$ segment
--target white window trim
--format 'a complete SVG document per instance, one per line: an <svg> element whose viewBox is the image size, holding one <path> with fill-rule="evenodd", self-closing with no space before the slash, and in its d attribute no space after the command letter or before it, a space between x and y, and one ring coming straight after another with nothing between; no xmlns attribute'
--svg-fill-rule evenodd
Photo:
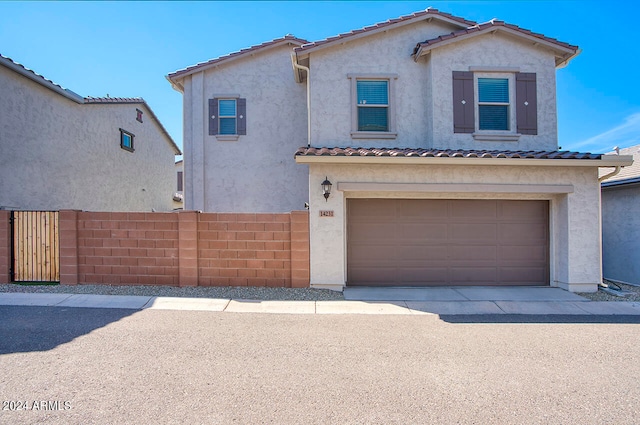
<svg viewBox="0 0 640 425"><path fill-rule="evenodd" d="M236 100L236 134L216 134L215 136L217 141L237 141L240 135L237 134L237 124L238 126L237 119L238 119L237 114L237 102L240 97L240 94L216 93L214 93L211 98L217 98L219 103L220 100ZM218 129L220 129L220 115L218 112L218 117L216 118L218 121Z"/></svg>
<svg viewBox="0 0 640 425"><path fill-rule="evenodd" d="M351 73L347 75L351 82L351 137L354 139L394 139L397 137L396 116L396 91L395 84L399 74L391 73L365 73L361 74ZM388 118L389 131L385 132L358 131L357 80L387 80L389 93Z"/></svg>
<svg viewBox="0 0 640 425"><path fill-rule="evenodd" d="M498 141L503 142L514 141L518 141L521 135L516 132L517 126L515 102L515 72L507 72L503 69L494 71L488 69L483 72L474 72L474 94L475 102L474 107L475 131L472 135L475 140L484 141ZM480 130L479 127L479 96L478 79L481 78L507 79L509 90L509 126L510 130Z"/></svg>

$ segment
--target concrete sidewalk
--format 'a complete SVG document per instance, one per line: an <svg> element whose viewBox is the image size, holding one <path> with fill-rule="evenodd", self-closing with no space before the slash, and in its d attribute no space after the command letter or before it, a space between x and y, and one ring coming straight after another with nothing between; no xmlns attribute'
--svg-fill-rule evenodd
<svg viewBox="0 0 640 425"><path fill-rule="evenodd" d="M345 301L272 301L229 299L188 298L141 296L26 293L0 293L0 305L11 306L44 306L98 308L180 310L240 313L315 314L384 314L417 315L576 315L640 315L640 302L595 302L558 288L498 288L478 287L450 288L347 288L344 293Z"/></svg>

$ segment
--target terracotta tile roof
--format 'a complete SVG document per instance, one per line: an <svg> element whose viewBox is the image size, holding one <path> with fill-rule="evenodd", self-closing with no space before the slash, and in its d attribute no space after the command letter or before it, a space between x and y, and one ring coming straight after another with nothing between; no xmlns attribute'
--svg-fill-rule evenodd
<svg viewBox="0 0 640 425"><path fill-rule="evenodd" d="M556 39L539 34L512 24L505 23L504 21L496 20L495 19L488 22L468 27L470 28L463 29L419 43L414 50L415 55L420 49L434 46L445 41L466 35L491 31L497 28L506 28L523 34L524 35L542 40L556 45L563 48L575 51L578 51L578 46L572 45L568 43L562 42Z"/></svg>
<svg viewBox="0 0 640 425"><path fill-rule="evenodd" d="M598 154L563 151L513 151L491 150L451 150L404 148L360 148L347 147L343 148L337 147L301 147L296 151L295 156L359 156L364 157L368 156L383 157L421 157L426 158L431 157L454 158L495 158L530 159L568 159L597 160L603 156Z"/></svg>
<svg viewBox="0 0 640 425"><path fill-rule="evenodd" d="M84 98L85 103L95 104L96 103L101 103L124 104L128 104L145 103L144 99L138 97L134 98L114 97L93 97L89 96Z"/></svg>
<svg viewBox="0 0 640 425"><path fill-rule="evenodd" d="M476 22L467 20L447 13L441 12L437 9L431 8L427 8L427 9L393 19L378 23L358 29L343 33L321 40L308 43L294 49L297 52L302 52L322 45L361 34L383 29L387 27L391 26L418 18L423 18L431 16L436 16L457 22L464 26L469 26L476 25Z"/></svg>
<svg viewBox="0 0 640 425"><path fill-rule="evenodd" d="M169 80L187 75L203 68L215 65L228 60L233 59L248 53L252 53L262 49L284 43L291 43L301 45L309 42L303 39L298 38L290 34L288 34L282 37L256 45L209 60L171 73L167 77Z"/></svg>

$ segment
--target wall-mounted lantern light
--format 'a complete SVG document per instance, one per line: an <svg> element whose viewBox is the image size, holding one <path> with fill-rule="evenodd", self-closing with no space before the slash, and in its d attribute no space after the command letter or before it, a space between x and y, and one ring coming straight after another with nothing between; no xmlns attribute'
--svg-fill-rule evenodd
<svg viewBox="0 0 640 425"><path fill-rule="evenodd" d="M325 179L321 184L323 191L323 196L325 197L325 201L328 201L328 199L330 195L332 184L328 179L326 176Z"/></svg>

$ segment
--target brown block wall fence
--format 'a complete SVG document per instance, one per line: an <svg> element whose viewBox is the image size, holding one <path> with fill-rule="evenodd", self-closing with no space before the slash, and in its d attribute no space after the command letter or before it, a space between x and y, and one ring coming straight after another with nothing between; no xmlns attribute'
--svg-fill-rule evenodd
<svg viewBox="0 0 640 425"><path fill-rule="evenodd" d="M60 212L60 284L166 285L171 286L246 286L309 287L309 217L307 211L272 214L236 214L184 212L174 213L145 213L83 212L66 210ZM10 244L9 211L0 211L0 283L10 282Z"/></svg>

